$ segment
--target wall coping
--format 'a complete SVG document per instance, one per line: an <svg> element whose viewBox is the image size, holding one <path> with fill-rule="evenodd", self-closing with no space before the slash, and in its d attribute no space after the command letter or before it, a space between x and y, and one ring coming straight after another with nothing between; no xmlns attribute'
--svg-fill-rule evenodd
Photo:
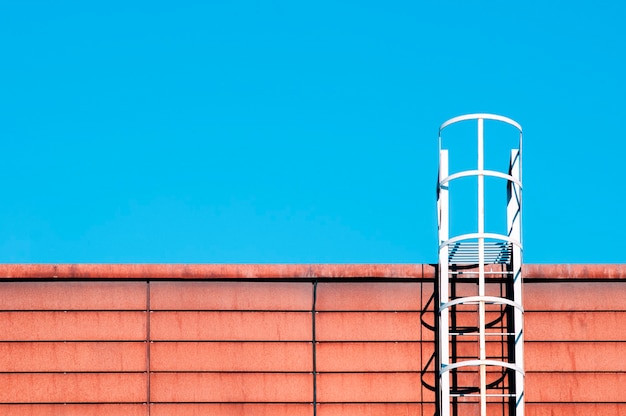
<svg viewBox="0 0 626 416"><path fill-rule="evenodd" d="M306 280L319 279L382 279L407 280L421 279L430 280L435 278L436 265L428 264L0 264L0 280L40 279L93 280L201 280L276 279ZM524 280L626 280L626 264L525 264L523 270Z"/></svg>

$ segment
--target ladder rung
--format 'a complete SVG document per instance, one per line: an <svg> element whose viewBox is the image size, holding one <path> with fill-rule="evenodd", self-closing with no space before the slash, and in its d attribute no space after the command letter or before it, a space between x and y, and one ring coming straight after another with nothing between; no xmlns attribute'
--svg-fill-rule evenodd
<svg viewBox="0 0 626 416"><path fill-rule="evenodd" d="M449 332L448 335L457 336L478 336L481 334L477 332ZM498 332L500 333L492 332L485 332L484 334L487 336L510 336L515 335L515 333L505 332Z"/></svg>
<svg viewBox="0 0 626 416"><path fill-rule="evenodd" d="M489 394L485 394L486 397L514 397L517 395L513 393L491 393ZM474 393L470 394L457 393L453 393L449 395L452 397L481 397L481 395L479 394Z"/></svg>

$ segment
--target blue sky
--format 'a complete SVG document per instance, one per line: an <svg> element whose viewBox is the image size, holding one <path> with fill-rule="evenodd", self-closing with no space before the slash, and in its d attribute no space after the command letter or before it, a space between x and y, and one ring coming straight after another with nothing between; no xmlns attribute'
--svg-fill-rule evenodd
<svg viewBox="0 0 626 416"><path fill-rule="evenodd" d="M494 2L334 1L109 1L105 2L0 0L0 126L1 144L0 262L243 263L429 263L436 262L436 222L437 130L442 121L463 113L488 112L509 116L524 126L524 256L527 263L624 263L626 118L626 4L615 1Z"/></svg>

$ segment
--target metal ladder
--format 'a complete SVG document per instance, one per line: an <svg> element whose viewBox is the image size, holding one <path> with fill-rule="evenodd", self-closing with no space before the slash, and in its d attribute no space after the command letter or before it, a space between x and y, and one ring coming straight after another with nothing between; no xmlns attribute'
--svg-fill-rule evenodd
<svg viewBox="0 0 626 416"><path fill-rule="evenodd" d="M436 288L436 372L437 407L439 416L468 414L524 416L523 313L522 301L521 184L522 129L517 122L505 117L489 114L471 114L453 118L443 123L439 130L439 171L437 193L439 249L438 272ZM442 132L454 123L477 123L477 164L475 169L449 173L448 149L443 148ZM474 232L450 236L451 224L449 200L452 184L459 179L473 176L477 181L477 228ZM491 123L503 123L516 129L515 136L519 133L517 148L511 148L508 172L485 170L485 119ZM485 177L494 177L504 181L502 189L506 191L506 232L489 232L485 225Z"/></svg>

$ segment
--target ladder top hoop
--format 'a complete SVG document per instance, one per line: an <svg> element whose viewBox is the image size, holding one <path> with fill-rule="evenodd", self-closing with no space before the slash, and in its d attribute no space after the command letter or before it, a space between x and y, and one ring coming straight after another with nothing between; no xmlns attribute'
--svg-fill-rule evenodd
<svg viewBox="0 0 626 416"><path fill-rule="evenodd" d="M476 113L474 114L468 114L455 117L448 120L443 123L439 128L439 133L448 126L460 122L470 120L476 120L480 119L500 121L513 126L522 134L522 129L521 125L512 119L507 117L493 114L485 113Z"/></svg>

